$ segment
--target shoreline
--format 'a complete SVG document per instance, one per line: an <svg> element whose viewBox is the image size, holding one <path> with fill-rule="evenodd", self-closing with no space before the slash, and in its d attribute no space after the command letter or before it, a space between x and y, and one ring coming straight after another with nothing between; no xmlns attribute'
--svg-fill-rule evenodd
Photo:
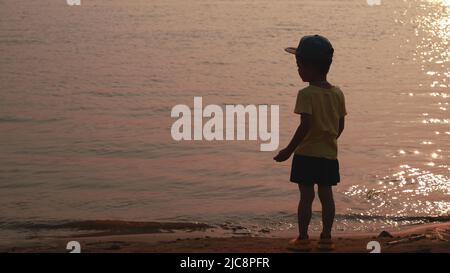
<svg viewBox="0 0 450 273"><path fill-rule="evenodd" d="M32 238L18 245L1 246L0 252L16 252L20 253L41 252L55 252L64 253L69 251L65 248L69 241L78 241L81 246L81 252L92 253L106 252L119 253L294 253L298 251L289 248L288 241L293 237L283 236L272 237L249 235L225 235L219 231L209 228L203 224L191 224L187 225L192 229L172 230L165 230L161 232L153 232L156 230L146 230L138 224L141 229L137 229L131 232L118 233L117 231L79 234L71 236L49 237L44 238L40 237ZM439 252L450 253L450 222L421 224L393 232L369 233L337 233L333 236L337 247L333 252L368 253L367 243L371 241L378 241L381 246L381 252L392 252L397 253L408 252L431 253ZM313 249L309 252L320 252L315 248L319 236L311 236ZM175 228L181 228L180 223L166 223ZM119 222L121 227L125 228L131 222Z"/></svg>

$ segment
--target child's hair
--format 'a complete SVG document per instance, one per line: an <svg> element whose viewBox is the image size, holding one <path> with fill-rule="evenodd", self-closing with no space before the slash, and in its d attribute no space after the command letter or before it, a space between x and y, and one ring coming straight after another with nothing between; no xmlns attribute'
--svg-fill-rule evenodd
<svg viewBox="0 0 450 273"><path fill-rule="evenodd" d="M326 75L329 71L330 67L332 63L332 59L331 58L327 60L316 60L304 58L296 58L298 66L301 62L301 64L306 67L311 67L317 70L317 72L323 75Z"/></svg>

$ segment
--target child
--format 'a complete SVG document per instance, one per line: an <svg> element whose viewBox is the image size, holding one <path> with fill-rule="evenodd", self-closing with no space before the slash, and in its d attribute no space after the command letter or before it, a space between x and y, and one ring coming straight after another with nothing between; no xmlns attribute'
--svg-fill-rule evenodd
<svg viewBox="0 0 450 273"><path fill-rule="evenodd" d="M319 35L312 35L301 38L298 48L286 48L287 52L295 54L299 75L304 82L308 82L309 86L302 89L298 93L294 112L301 115L301 122L288 146L280 151L273 159L278 162L286 161L294 152L291 171L290 181L298 184L300 192L300 201L298 207L298 220L299 236L289 243L302 250L310 249L308 230L312 212L312 203L315 197L314 184L318 184L318 193L322 208L322 216L323 228L320 238L319 245L320 249L330 250L334 249L334 244L331 240L331 232L335 214L335 206L333 198L332 187L340 181L339 166L337 158L337 139L344 129L344 118L346 111L344 96L341 90L327 81L327 76L332 60L334 50L328 39Z"/></svg>

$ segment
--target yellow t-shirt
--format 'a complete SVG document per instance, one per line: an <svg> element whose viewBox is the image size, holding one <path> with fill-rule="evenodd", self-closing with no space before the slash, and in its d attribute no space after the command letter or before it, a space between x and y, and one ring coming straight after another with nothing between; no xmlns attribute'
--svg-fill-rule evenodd
<svg viewBox="0 0 450 273"><path fill-rule="evenodd" d="M336 86L329 89L322 88L310 85L298 92L295 108L294 112L298 114L305 113L312 115L312 122L310 130L296 149L294 154L309 156L320 157L330 159L337 159L337 137L339 130L339 119L347 114L345 104L345 100L343 92Z"/></svg>

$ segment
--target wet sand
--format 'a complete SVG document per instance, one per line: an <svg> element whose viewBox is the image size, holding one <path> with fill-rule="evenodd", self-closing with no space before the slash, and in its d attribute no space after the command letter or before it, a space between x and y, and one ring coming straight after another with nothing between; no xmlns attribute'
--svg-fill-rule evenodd
<svg viewBox="0 0 450 273"><path fill-rule="evenodd" d="M207 229L201 224L190 224L184 228L180 223L169 223L166 228L161 228L165 224L157 223L159 228L154 228L152 224L147 224L146 228L134 229L119 229L115 228L105 231L68 237L48 238L37 238L31 239L21 245L9 246L1 246L0 252L67 252L66 247L67 242L74 240L81 244L81 252L93 253L102 252L133 253L288 253L299 252L288 247L289 237L278 237L274 238L249 236L247 235L223 237L223 233L217 229ZM382 253L395 253L412 252L425 253L450 252L450 222L419 225L386 235L365 233L366 234L344 234L335 236L336 248L335 253L359 253L370 252L367 248L367 243L371 241L379 241ZM313 247L312 252L320 252L316 247L318 237L312 237ZM122 222L116 226L124 227L128 224Z"/></svg>

